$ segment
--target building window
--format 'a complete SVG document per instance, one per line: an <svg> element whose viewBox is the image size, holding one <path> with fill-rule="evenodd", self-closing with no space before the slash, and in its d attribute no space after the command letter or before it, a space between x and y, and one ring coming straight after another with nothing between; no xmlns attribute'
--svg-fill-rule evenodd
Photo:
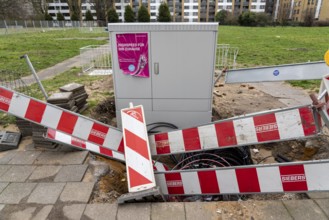
<svg viewBox="0 0 329 220"><path fill-rule="evenodd" d="M156 12L151 12L151 16L156 16Z"/></svg>
<svg viewBox="0 0 329 220"><path fill-rule="evenodd" d="M193 19L193 22L198 22L198 19Z"/></svg>
<svg viewBox="0 0 329 220"><path fill-rule="evenodd" d="M252 0L252 2L257 2L257 0Z"/></svg>
<svg viewBox="0 0 329 220"><path fill-rule="evenodd" d="M193 16L198 16L198 12L193 12Z"/></svg>
<svg viewBox="0 0 329 220"><path fill-rule="evenodd" d="M218 9L223 9L223 6L218 6Z"/></svg>
<svg viewBox="0 0 329 220"><path fill-rule="evenodd" d="M252 4L251 9L256 9L256 7L257 6L253 5Z"/></svg>
<svg viewBox="0 0 329 220"><path fill-rule="evenodd" d="M227 9L232 9L232 6L227 6Z"/></svg>
<svg viewBox="0 0 329 220"><path fill-rule="evenodd" d="M184 9L189 9L189 6L184 6Z"/></svg>
<svg viewBox="0 0 329 220"><path fill-rule="evenodd" d="M296 13L299 14L300 10L299 12L299 8Z"/></svg>
<svg viewBox="0 0 329 220"><path fill-rule="evenodd" d="M260 5L260 9L265 9L265 5Z"/></svg>
<svg viewBox="0 0 329 220"><path fill-rule="evenodd" d="M184 12L184 16L188 16L190 14L188 12Z"/></svg>
<svg viewBox="0 0 329 220"><path fill-rule="evenodd" d="M156 6L151 6L150 9L152 10L156 10Z"/></svg>
<svg viewBox="0 0 329 220"><path fill-rule="evenodd" d="M227 3L232 3L232 0L227 0Z"/></svg>
<svg viewBox="0 0 329 220"><path fill-rule="evenodd" d="M193 6L193 9L198 9L198 6Z"/></svg>

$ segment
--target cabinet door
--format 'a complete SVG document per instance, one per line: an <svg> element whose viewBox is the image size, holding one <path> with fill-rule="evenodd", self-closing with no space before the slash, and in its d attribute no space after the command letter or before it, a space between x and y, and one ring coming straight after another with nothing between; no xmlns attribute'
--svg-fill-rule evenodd
<svg viewBox="0 0 329 220"><path fill-rule="evenodd" d="M196 99L205 98L211 98L214 66L215 40L215 32L200 32L182 31L180 32L151 32L151 43L152 65L151 71L152 75L152 95L153 99L162 98L192 98Z"/></svg>

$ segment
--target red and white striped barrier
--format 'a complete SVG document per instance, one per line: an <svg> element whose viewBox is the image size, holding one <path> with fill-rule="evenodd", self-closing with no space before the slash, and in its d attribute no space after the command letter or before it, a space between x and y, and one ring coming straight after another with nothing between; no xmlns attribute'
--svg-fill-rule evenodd
<svg viewBox="0 0 329 220"><path fill-rule="evenodd" d="M87 150L101 155L104 156L121 161L125 161L124 155L125 154L114 151L111 150L102 146L96 145L90 142L79 139L71 136L62 132L57 131L52 129L48 129L47 132L45 139L46 138L52 141L54 141L61 144L65 144L81 149Z"/></svg>
<svg viewBox="0 0 329 220"><path fill-rule="evenodd" d="M160 187L164 195L186 195L227 194L267 193L299 192L318 191L329 191L329 159L322 161L300 163L293 163L250 166L221 168L215 169L193 170L162 172L155 172L156 184Z"/></svg>
<svg viewBox="0 0 329 220"><path fill-rule="evenodd" d="M81 140L77 138L75 138L67 134L51 129L47 129L46 139L56 142L60 144L64 144L78 148L83 150L87 150L100 155L113 159L115 159L120 161L125 162L125 158L123 153L113 151L102 146L99 146L86 141ZM162 163L157 161L153 161L153 167L154 171L168 171L168 167Z"/></svg>
<svg viewBox="0 0 329 220"><path fill-rule="evenodd" d="M129 192L135 192L148 189L155 187L155 182L153 169L153 165L150 152L148 139L143 108L142 106L138 106L121 110L122 125L124 141L124 145L126 162L126 166L128 181L128 188Z"/></svg>
<svg viewBox="0 0 329 220"><path fill-rule="evenodd" d="M113 127L104 124L72 112L41 101L13 91L1 86L0 87L0 110L15 116L52 129L71 135L80 139L85 140L98 145L104 146L112 150L123 152L122 132Z"/></svg>
<svg viewBox="0 0 329 220"><path fill-rule="evenodd" d="M278 110L270 112L253 114L253 115L239 117L215 122L212 124L164 133L157 134L149 136L152 155L182 153L186 152L207 150L248 145L288 140L310 136L317 134L318 132L317 124L313 114L313 110L308 106L295 108Z"/></svg>

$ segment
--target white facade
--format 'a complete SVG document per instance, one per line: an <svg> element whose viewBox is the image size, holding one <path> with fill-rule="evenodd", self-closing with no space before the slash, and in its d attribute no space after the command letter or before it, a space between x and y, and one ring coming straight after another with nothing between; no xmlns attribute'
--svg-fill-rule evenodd
<svg viewBox="0 0 329 220"><path fill-rule="evenodd" d="M199 0L184 0L184 14L182 14L185 22L198 22L199 16ZM66 0L53 0L53 2L49 3L48 9L48 13L52 16L54 20L57 20L56 15L59 11L63 14L66 20L70 20L69 8ZM119 20L124 22L124 18L125 6L130 5L130 0L115 0L115 9L119 16ZM150 0L150 17L151 21L157 21L159 7L164 0ZM250 7L249 11L256 12L265 12L266 0L251 0ZM224 10L231 11L234 9L234 5L233 0L217 0L217 11ZM87 0L82 2L82 19L85 19L85 14L87 10L91 11L95 20L97 19L96 15L96 11L93 4L91 0L89 1ZM137 12L139 5L138 0L134 0L132 8L133 8L134 12ZM147 4L147 0L144 0L141 2ZM171 13L172 17L173 15L172 11Z"/></svg>
<svg viewBox="0 0 329 220"><path fill-rule="evenodd" d="M252 0L250 8L251 13L252 12L265 12L266 0Z"/></svg>
<svg viewBox="0 0 329 220"><path fill-rule="evenodd" d="M67 20L71 20L70 15L69 7L66 1L61 2L61 0L53 0L53 2L48 3L48 14L52 16L53 18L53 20L57 20L57 13L62 13L66 21ZM96 13L96 9L95 11L93 3L87 2L89 1L84 1L84 3L82 3L82 17L83 21L85 18L85 14L87 10L90 10L93 15L94 20L97 20Z"/></svg>
<svg viewBox="0 0 329 220"><path fill-rule="evenodd" d="M232 0L218 0L218 11L223 10L232 11L233 9L233 5Z"/></svg>

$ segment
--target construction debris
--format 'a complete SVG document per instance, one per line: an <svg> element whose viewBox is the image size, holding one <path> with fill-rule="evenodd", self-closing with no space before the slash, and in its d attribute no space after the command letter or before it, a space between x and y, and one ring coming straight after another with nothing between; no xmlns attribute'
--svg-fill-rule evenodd
<svg viewBox="0 0 329 220"><path fill-rule="evenodd" d="M18 148L19 142L20 144L21 137L21 133L17 132L0 131L0 151L3 151L10 150Z"/></svg>
<svg viewBox="0 0 329 220"><path fill-rule="evenodd" d="M48 103L53 104L64 109L71 110L69 111L77 112L79 107L75 106L75 102L73 98L73 93L71 92L61 92L59 93L55 93L50 96L47 100Z"/></svg>
<svg viewBox="0 0 329 220"><path fill-rule="evenodd" d="M21 119L17 117L16 118L16 124L21 133L22 137L31 136L32 136L32 126L31 122L30 122L26 120Z"/></svg>
<svg viewBox="0 0 329 220"><path fill-rule="evenodd" d="M77 83L71 83L60 87L60 91L63 92L71 92L72 94L72 98L75 102L75 106L78 108L78 112L83 112L88 106L87 102L88 94L86 93L85 86Z"/></svg>
<svg viewBox="0 0 329 220"><path fill-rule="evenodd" d="M32 138L34 143L34 147L37 148L42 148L53 149L57 147L57 144L49 141L44 138L45 133L46 135L47 129L48 128L32 123L31 122L32 126Z"/></svg>

